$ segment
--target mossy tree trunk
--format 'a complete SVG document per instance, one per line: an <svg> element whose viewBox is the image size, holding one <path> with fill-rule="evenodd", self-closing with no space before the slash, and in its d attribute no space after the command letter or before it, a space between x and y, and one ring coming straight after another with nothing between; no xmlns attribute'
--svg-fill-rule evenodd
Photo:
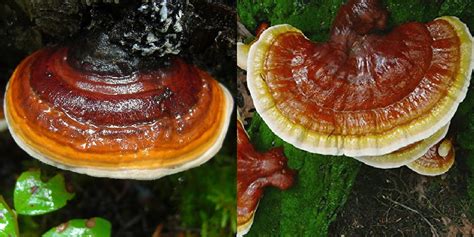
<svg viewBox="0 0 474 237"><path fill-rule="evenodd" d="M326 236L330 224L336 217L338 211L344 204L350 191L359 168L359 163L348 157L338 157L313 154L300 150L285 142L275 135L271 131L259 116L255 114L248 131L252 142L258 150L265 151L273 147L283 147L285 154L289 161L288 165L297 172L296 182L290 189L283 191L273 188L268 188L259 204L254 223L248 236Z"/></svg>

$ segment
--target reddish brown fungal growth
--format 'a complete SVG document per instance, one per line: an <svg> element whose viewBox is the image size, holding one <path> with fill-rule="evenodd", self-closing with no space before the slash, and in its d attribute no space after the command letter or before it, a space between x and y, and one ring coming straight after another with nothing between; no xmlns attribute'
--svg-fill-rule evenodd
<svg viewBox="0 0 474 237"><path fill-rule="evenodd" d="M472 38L465 24L455 17L441 17L427 23L412 22L396 26L392 29L386 29L387 13L378 0L350 0L340 8L330 32L330 39L326 42L312 42L299 30L289 25L277 25L266 29L248 49L240 45L239 50L246 60L239 60L239 66L247 69L247 83L257 111L272 131L282 139L298 148L311 152L330 155L365 156L379 156L389 154L409 145L426 139L447 125L466 94L473 65Z"/></svg>
<svg viewBox="0 0 474 237"><path fill-rule="evenodd" d="M263 32L264 31L271 26L266 22L262 22L257 28L255 32L256 37L258 38Z"/></svg>
<svg viewBox="0 0 474 237"><path fill-rule="evenodd" d="M237 145L238 149L237 154L237 192L238 198L237 202L238 214L238 235L243 235L248 231L253 221L253 218L259 201L263 194L263 189L268 186L273 186L282 189L287 189L293 184L295 172L288 168L287 163L287 158L284 156L282 148L274 148L264 153L256 151L250 142L240 122L237 123Z"/></svg>
<svg viewBox="0 0 474 237"><path fill-rule="evenodd" d="M177 58L172 59L165 65L144 69L137 68L130 72L122 74L111 71L95 71L86 64L77 63L69 53L71 48L66 47L43 48L21 62L11 77L6 93L5 112L10 132L20 146L32 156L46 163L65 169L96 176L117 178L154 179L200 165L215 155L222 145L228 126L233 103L229 92L207 73Z"/></svg>
<svg viewBox="0 0 474 237"><path fill-rule="evenodd" d="M454 163L455 159L455 151L451 139L444 139L444 140L433 146L420 158L408 164L407 163L407 167L420 174L424 175L433 176L440 175L448 171Z"/></svg>

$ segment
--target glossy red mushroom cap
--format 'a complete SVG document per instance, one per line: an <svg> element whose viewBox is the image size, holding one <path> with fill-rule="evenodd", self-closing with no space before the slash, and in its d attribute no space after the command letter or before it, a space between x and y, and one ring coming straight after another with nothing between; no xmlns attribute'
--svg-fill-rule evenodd
<svg viewBox="0 0 474 237"><path fill-rule="evenodd" d="M342 6L333 24L329 42L313 42L306 38L301 31L289 25L279 25L268 28L250 48L245 65L247 69L247 83L257 111L275 134L298 148L311 152L332 155L344 155L358 157L385 155L426 139L430 137L447 125L466 94L473 65L472 38L466 26L455 17L442 17L427 23L407 23L394 28L385 34L377 31L385 28L387 13L376 0L354 0Z"/></svg>
<svg viewBox="0 0 474 237"><path fill-rule="evenodd" d="M91 175L117 178L154 179L200 165L215 155L222 145L228 126L233 103L229 92L206 73L179 59L172 60L170 65L159 68L135 71L126 75L101 73L83 69L88 67L82 64L80 69L70 61L67 47L43 48L25 59L14 72L7 88L5 104L6 117L10 131L16 142L30 155L44 162L61 168Z"/></svg>
<svg viewBox="0 0 474 237"><path fill-rule="evenodd" d="M258 203L263 194L264 188L268 186L273 186L282 189L288 189L293 183L294 179L293 177L295 173L287 167L287 158L284 156L282 148L274 148L264 153L256 151L250 142L246 133L239 121L237 124L237 188L237 211L238 237L246 234L251 227Z"/></svg>

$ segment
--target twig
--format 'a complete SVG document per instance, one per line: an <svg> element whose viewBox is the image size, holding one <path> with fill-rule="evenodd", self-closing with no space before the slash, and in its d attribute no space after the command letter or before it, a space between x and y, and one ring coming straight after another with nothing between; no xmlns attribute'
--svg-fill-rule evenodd
<svg viewBox="0 0 474 237"><path fill-rule="evenodd" d="M237 23L237 29L238 37L243 38L241 39L246 39L254 36L252 34L239 20Z"/></svg>
<svg viewBox="0 0 474 237"><path fill-rule="evenodd" d="M439 237L438 231L437 230L431 222L423 215L418 211L405 205L390 198L386 196L381 196L385 199L388 200L393 203L402 207L417 214L422 217L422 218L430 227L431 231L433 235L433 237Z"/></svg>

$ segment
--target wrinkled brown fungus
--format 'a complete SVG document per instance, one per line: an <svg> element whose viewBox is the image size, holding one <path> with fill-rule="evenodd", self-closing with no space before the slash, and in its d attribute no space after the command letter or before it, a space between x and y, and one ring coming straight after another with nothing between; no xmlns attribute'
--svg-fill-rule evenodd
<svg viewBox="0 0 474 237"><path fill-rule="evenodd" d="M410 169L420 174L430 176L434 176L443 174L449 170L454 163L455 157L455 153L454 148L450 139L444 139L443 141L431 147L423 156L408 164L407 165Z"/></svg>
<svg viewBox="0 0 474 237"><path fill-rule="evenodd" d="M460 102L465 98L473 65L473 53L472 38L467 27L456 17L441 17L427 23L412 22L400 25L387 32L379 31L386 30L387 11L375 0L351 0L340 8L333 24L328 42L313 42L306 38L301 31L289 25L273 26L264 31L248 50L243 44L239 46L239 65L247 69L247 83L257 111L275 134L296 147L314 153L360 157L369 164L373 161L375 166L386 168L397 167L411 162L441 139L440 133L444 133ZM409 146L418 152L406 152ZM379 163L381 155L388 159Z"/></svg>
<svg viewBox="0 0 474 237"><path fill-rule="evenodd" d="M287 189L293 184L294 178L294 172L287 167L287 158L284 156L282 148L274 148L264 153L257 152L250 142L247 135L239 121L237 127L237 170L237 212L238 236L245 235L251 227L258 203L263 194L263 189L267 186L273 186L282 189Z"/></svg>
<svg viewBox="0 0 474 237"><path fill-rule="evenodd" d="M4 108L9 130L18 145L30 155L50 165L88 175L117 178L154 179L200 165L214 156L221 147L229 124L233 103L230 93L207 73L175 56L180 50L182 30L182 14L177 1L164 2L158 5L153 1L144 4L129 16L106 30L89 32L84 40L63 46L48 47L35 52L20 63L12 75L7 88ZM128 30L145 29L150 19L155 26L151 31L133 33L137 38L129 37ZM115 44L115 35L125 35L124 43Z"/></svg>

